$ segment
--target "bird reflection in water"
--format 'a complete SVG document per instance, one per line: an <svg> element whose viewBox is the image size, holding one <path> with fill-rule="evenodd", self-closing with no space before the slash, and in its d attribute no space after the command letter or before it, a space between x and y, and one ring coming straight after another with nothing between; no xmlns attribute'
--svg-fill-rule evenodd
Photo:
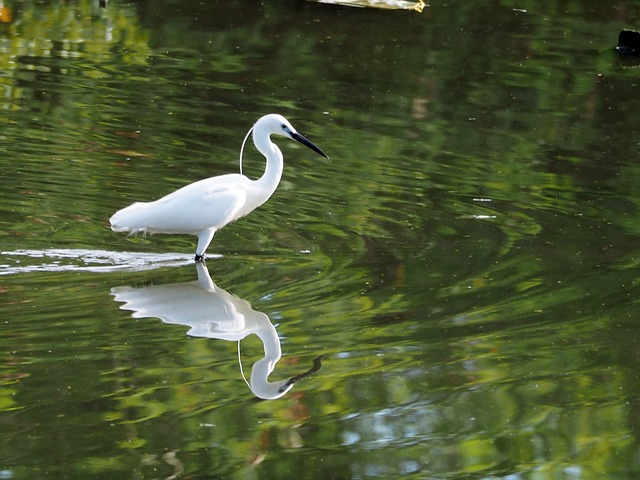
<svg viewBox="0 0 640 480"><path fill-rule="evenodd" d="M198 280L192 282L136 288L125 286L113 288L111 292L116 301L125 303L120 308L132 311L132 318L157 317L170 324L177 324L189 326L188 336L212 338L238 342L251 334L257 335L263 343L264 357L254 363L248 384L253 393L261 399L276 399L282 397L301 379L316 372L321 366L322 356L317 357L308 371L284 380L271 382L267 379L273 371L282 354L280 342L275 328L266 314L253 310L248 302L232 295L214 284L205 265L196 263Z"/></svg>

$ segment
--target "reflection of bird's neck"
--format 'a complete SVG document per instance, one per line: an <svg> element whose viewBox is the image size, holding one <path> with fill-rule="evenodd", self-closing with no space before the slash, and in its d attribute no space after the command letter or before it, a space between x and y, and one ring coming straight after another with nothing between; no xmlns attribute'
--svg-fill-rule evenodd
<svg viewBox="0 0 640 480"><path fill-rule="evenodd" d="M285 394L291 387L287 384L288 380L284 380L273 382L269 382L268 377L273 371L282 354L279 340L276 329L270 322L266 322L261 328L254 331L263 342L265 357L255 362L252 367L250 379L250 386L254 394L260 398L267 399L273 399L278 398Z"/></svg>
<svg viewBox="0 0 640 480"><path fill-rule="evenodd" d="M266 158L266 166L264 174L255 183L267 192L269 197L275 191L282 177L284 163L282 153L278 147L272 142L267 134L262 134L259 130L259 126L255 126L253 138L256 147Z"/></svg>
<svg viewBox="0 0 640 480"><path fill-rule="evenodd" d="M262 321L258 328L256 328L253 332L259 337L263 344L264 354L264 358L270 366L267 375L271 373L276 364L282 355L280 340L278 336L277 331L273 324L269 321L267 316L265 314L264 317L259 317Z"/></svg>

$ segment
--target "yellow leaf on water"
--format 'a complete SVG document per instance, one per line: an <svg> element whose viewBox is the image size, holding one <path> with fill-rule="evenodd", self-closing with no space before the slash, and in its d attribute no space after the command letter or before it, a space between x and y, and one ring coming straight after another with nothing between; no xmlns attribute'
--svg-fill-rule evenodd
<svg viewBox="0 0 640 480"><path fill-rule="evenodd" d="M107 152L112 153L118 155L129 157L140 157L147 158L151 156L152 155L133 150L125 149L112 149Z"/></svg>

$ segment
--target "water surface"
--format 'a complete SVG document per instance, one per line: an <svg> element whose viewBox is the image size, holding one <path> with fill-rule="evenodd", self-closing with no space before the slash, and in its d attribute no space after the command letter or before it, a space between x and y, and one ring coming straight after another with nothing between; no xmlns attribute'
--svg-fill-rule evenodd
<svg viewBox="0 0 640 480"><path fill-rule="evenodd" d="M87 0L59 3L25 2L6 6L0 18L0 182L0 475L4 478L330 478L635 479L639 474L638 237L639 193L637 64L614 53L619 29L638 27L639 2L473 2L430 5L423 12L352 7L314 2L109 2L105 9ZM128 237L108 230L109 215L134 201L152 200L197 179L237 171L240 141L260 114L279 112L331 157L328 162L292 142L279 141L286 162L283 182L267 204L215 236L204 272L192 262L196 237L166 236ZM323 354L321 366L272 400L259 400L251 384L252 365L265 366L268 382L285 381L308 371ZM260 176L264 162L252 148L245 155L245 174Z"/></svg>

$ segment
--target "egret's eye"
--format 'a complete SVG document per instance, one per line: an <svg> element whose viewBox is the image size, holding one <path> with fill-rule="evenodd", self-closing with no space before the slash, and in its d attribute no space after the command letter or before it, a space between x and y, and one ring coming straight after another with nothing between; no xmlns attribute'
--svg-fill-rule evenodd
<svg viewBox="0 0 640 480"><path fill-rule="evenodd" d="M282 124L281 127L283 130L287 130L287 126L284 124Z"/></svg>

